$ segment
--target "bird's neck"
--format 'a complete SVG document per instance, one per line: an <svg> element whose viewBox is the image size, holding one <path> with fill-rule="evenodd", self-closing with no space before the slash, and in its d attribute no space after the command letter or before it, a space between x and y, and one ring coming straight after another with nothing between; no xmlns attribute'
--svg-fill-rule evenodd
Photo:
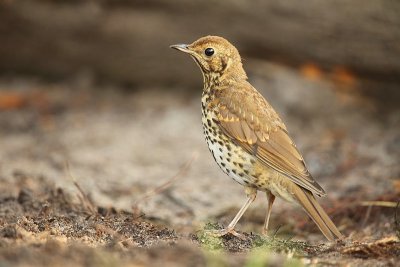
<svg viewBox="0 0 400 267"><path fill-rule="evenodd" d="M209 72L211 73L203 73L203 82L204 84L203 93L211 94L212 93L216 90L221 90L221 85L222 81L221 76L219 73Z"/></svg>
<svg viewBox="0 0 400 267"><path fill-rule="evenodd" d="M204 83L203 94L207 94L212 95L219 91L224 90L233 90L237 84L247 81L247 76L241 65L240 68L233 70L229 69L225 72L213 72L203 73L203 81Z"/></svg>

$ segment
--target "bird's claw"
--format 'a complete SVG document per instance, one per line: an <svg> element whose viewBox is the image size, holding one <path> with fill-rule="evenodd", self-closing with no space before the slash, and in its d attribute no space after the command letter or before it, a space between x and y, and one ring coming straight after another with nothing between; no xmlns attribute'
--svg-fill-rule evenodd
<svg viewBox="0 0 400 267"><path fill-rule="evenodd" d="M231 234L241 239L245 239L245 237L244 235L237 232L232 228L224 228L226 229L214 230L210 230L204 231L208 234L215 237L219 237L224 236L228 234Z"/></svg>
<svg viewBox="0 0 400 267"><path fill-rule="evenodd" d="M262 230L262 234L264 237L268 237L269 235L268 236L268 231L264 229Z"/></svg>

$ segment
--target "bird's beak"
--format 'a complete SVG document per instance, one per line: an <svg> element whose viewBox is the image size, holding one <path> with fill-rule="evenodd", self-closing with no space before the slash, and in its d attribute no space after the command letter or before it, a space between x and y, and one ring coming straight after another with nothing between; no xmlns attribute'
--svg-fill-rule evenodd
<svg viewBox="0 0 400 267"><path fill-rule="evenodd" d="M175 44L177 45L172 45L169 47L186 53L190 53L191 51L188 47L188 45L186 44Z"/></svg>

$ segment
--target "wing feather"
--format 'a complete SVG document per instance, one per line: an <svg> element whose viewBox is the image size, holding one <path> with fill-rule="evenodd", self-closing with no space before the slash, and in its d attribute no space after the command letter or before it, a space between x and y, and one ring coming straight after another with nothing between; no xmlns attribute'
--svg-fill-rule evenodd
<svg viewBox="0 0 400 267"><path fill-rule="evenodd" d="M227 95L219 98L218 110L219 112L219 125L222 131L232 139L234 143L238 145L248 152L254 154L261 163L266 165L285 175L295 183L321 196L326 194L318 183L313 178L309 172L300 153L289 136L285 126L273 109L259 93L254 89L256 96L236 94ZM247 107L254 106L253 110L247 110L241 109L238 105L234 105L233 102L242 103ZM249 101L258 103L249 103L245 104Z"/></svg>

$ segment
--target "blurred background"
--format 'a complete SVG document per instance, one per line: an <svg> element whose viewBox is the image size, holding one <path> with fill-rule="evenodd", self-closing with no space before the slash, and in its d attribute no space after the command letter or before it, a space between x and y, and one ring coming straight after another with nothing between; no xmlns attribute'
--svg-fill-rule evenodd
<svg viewBox="0 0 400 267"><path fill-rule="evenodd" d="M240 51L251 82L269 101L282 116L290 132L304 156L311 172L328 193L328 197L320 200L331 212L356 201L381 200L395 201L400 195L400 2L391 0L315 1L229 1L137 0L98 1L70 0L1 0L0 5L0 186L9 193L17 194L21 187L40 188L53 184L74 192L73 180L99 205L121 209L138 208L147 215L182 231L190 231L205 219L216 218L226 224L245 199L243 189L220 171L209 153L202 134L200 104L202 75L190 58L169 48L171 44L190 43L204 35L220 35L231 41ZM266 199L261 193L239 229L259 231L263 221ZM272 227L296 224L304 215L300 210L297 217L281 216L295 208L278 200L272 215ZM337 213L335 221L347 235L352 232L348 218Z"/></svg>

